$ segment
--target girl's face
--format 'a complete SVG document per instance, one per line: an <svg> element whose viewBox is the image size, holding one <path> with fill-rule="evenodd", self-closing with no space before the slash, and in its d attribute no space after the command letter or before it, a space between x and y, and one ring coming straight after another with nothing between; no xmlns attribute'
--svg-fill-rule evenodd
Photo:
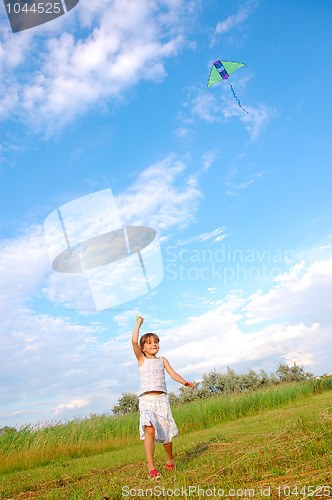
<svg viewBox="0 0 332 500"><path fill-rule="evenodd" d="M154 357L158 352L159 350L159 341L154 337L152 336L147 339L142 348L142 350L146 355Z"/></svg>

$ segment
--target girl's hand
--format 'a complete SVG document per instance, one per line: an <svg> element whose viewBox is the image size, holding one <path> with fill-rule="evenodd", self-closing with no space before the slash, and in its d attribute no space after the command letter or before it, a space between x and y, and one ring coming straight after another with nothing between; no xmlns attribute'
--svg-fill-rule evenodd
<svg viewBox="0 0 332 500"><path fill-rule="evenodd" d="M194 385L193 382L187 381L186 381L184 385L184 386L189 387L191 387L191 389L194 389Z"/></svg>
<svg viewBox="0 0 332 500"><path fill-rule="evenodd" d="M143 317L139 316L136 316L137 324L138 322L139 326L143 323L144 320Z"/></svg>

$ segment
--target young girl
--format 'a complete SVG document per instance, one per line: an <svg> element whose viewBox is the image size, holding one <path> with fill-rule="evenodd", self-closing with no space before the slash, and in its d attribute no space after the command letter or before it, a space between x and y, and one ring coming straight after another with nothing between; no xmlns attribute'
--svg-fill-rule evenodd
<svg viewBox="0 0 332 500"><path fill-rule="evenodd" d="M172 450L172 438L178 435L178 430L172 415L168 399L165 378L165 368L172 379L189 387L194 388L194 384L185 380L172 369L166 358L162 357L156 357L159 350L159 337L153 333L148 333L142 336L138 345L139 330L143 321L143 317L137 317L137 323L132 336L132 343L134 352L138 361L138 369L140 377L139 402L140 416L140 437L144 442L144 446L148 464L150 479L156 479L162 476L156 469L154 461L154 442L163 443L167 459L166 466L166 470L175 470L175 465Z"/></svg>

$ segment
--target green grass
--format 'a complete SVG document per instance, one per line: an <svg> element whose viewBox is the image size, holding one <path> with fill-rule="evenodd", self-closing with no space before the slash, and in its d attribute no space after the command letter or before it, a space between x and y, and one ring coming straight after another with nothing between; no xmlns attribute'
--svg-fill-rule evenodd
<svg viewBox="0 0 332 500"><path fill-rule="evenodd" d="M261 487L271 487L269 498L279 498L277 487L295 486L302 487L330 484L331 478L332 377L316 381L284 385L254 392L193 402L174 408L173 413L179 428L180 436L174 440L177 468L176 473L166 473L158 484L164 488L189 487L239 489L254 488L258 495ZM121 495L122 487L127 486L139 490L153 487L153 483L148 480L143 445L138 436L138 414L117 419L101 416L56 426L35 432L27 429L0 437L1 461L0 498L78 499L127 498ZM162 446L156 446L156 460L159 468L164 469L164 452ZM303 499L304 495L284 495L284 497ZM322 498L331 498L322 492Z"/></svg>

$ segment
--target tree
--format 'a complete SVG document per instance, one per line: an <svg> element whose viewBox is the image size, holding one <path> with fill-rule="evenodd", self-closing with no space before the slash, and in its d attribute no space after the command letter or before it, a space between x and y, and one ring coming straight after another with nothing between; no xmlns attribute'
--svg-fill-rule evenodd
<svg viewBox="0 0 332 500"><path fill-rule="evenodd" d="M220 390L220 388L218 383L220 376L221 375L215 371L217 370L213 369L209 374L203 374L203 379L201 385L202 385L202 389L206 391L209 395L216 395Z"/></svg>
<svg viewBox="0 0 332 500"><path fill-rule="evenodd" d="M132 393L123 393L121 397L119 398L118 402L112 409L113 414L116 416L120 416L135 412L137 412L139 408L139 399L137 395Z"/></svg>
<svg viewBox="0 0 332 500"><path fill-rule="evenodd" d="M243 391L245 391L249 389L255 389L259 387L260 385L260 379L259 375L253 370L251 368L247 374L240 375L236 377L238 377L237 386L238 390Z"/></svg>
<svg viewBox="0 0 332 500"><path fill-rule="evenodd" d="M292 367L290 367L281 363L280 363L276 372L279 378L282 382L286 382L299 381L305 380L312 377L314 375L308 372L304 372L303 366L300 367L296 365L295 361Z"/></svg>
<svg viewBox="0 0 332 500"><path fill-rule="evenodd" d="M241 390L241 376L235 373L235 371L229 367L227 367L227 373L219 376L219 386L223 388L223 392L228 393L232 393Z"/></svg>
<svg viewBox="0 0 332 500"><path fill-rule="evenodd" d="M179 388L180 395L178 399L179 404L180 403L186 403L190 401L192 401L196 399L200 399L202 396L202 389L198 389L198 385L200 385L196 382L194 382L194 389L188 388L190 387L185 387L183 386Z"/></svg>
<svg viewBox="0 0 332 500"><path fill-rule="evenodd" d="M260 387L266 387L270 386L277 385L280 383L280 379L273 373L269 376L268 375L265 371L266 370L261 369L260 372Z"/></svg>
<svg viewBox="0 0 332 500"><path fill-rule="evenodd" d="M179 401L179 397L176 395L174 391L173 391L169 393L168 392L168 396L169 402L171 406L175 406Z"/></svg>

